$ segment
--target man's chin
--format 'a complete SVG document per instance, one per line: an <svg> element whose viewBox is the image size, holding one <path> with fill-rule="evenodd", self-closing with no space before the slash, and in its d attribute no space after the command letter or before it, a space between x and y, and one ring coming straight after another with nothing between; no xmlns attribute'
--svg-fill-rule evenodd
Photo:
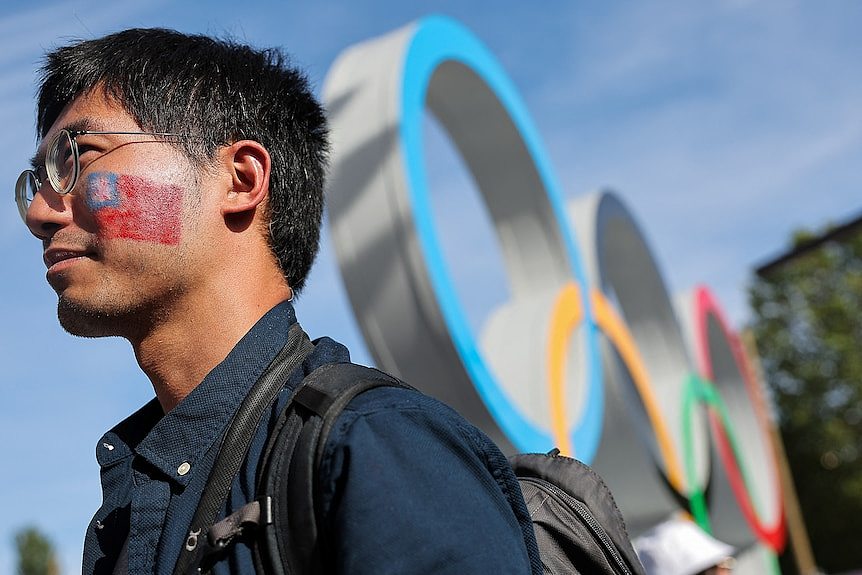
<svg viewBox="0 0 862 575"><path fill-rule="evenodd" d="M58 316L59 322L63 329L72 335L84 337L105 337L121 335L121 319L115 315L107 313L103 310L89 307L73 302L61 296L58 301Z"/></svg>

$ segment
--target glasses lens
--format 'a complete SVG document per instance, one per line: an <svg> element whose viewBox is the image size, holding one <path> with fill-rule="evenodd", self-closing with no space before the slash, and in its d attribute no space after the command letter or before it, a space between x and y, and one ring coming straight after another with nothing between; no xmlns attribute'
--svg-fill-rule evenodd
<svg viewBox="0 0 862 575"><path fill-rule="evenodd" d="M57 135L47 150L45 165L48 177L57 193L62 194L69 193L77 180L78 164L71 135L67 130L61 130Z"/></svg>
<svg viewBox="0 0 862 575"><path fill-rule="evenodd" d="M21 219L26 220L27 211L33 199L39 188L39 184L35 174L32 170L25 170L19 177L16 186L16 201Z"/></svg>

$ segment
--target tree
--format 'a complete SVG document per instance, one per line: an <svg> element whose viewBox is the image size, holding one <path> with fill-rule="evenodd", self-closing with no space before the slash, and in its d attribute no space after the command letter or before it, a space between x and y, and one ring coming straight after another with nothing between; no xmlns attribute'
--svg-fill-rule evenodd
<svg viewBox="0 0 862 575"><path fill-rule="evenodd" d="M34 527L28 527L16 532L15 539L18 555L18 562L17 575L59 575L59 569L52 543Z"/></svg>
<svg viewBox="0 0 862 575"><path fill-rule="evenodd" d="M761 357L766 381L776 408L778 421L816 561L827 572L845 571L862 566L862 546L858 545L862 520L862 226L857 220L852 227L844 226L841 234L831 232L819 238L804 232L795 234L793 251L774 264L762 267L748 292L753 313L753 330Z"/></svg>

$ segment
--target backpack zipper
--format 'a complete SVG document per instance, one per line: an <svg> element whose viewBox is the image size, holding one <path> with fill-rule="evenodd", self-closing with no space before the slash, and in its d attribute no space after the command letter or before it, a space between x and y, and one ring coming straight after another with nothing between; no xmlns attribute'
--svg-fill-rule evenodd
<svg viewBox="0 0 862 575"><path fill-rule="evenodd" d="M529 477L520 477L520 481L531 483L536 485L560 499L571 508L590 529L608 553L622 575L633 575L617 550L615 545L605 531L592 514L587 505L573 497L552 483L541 479Z"/></svg>

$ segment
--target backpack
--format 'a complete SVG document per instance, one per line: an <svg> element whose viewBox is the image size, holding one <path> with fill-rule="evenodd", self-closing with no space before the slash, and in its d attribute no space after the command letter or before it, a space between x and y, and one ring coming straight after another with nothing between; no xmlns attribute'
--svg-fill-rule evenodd
<svg viewBox="0 0 862 575"><path fill-rule="evenodd" d="M510 461L517 477L532 520L544 574L644 575L644 570L628 536L623 518L608 488L596 472L580 461L560 455L557 448L546 454L521 454L511 457Z"/></svg>
<svg viewBox="0 0 862 575"><path fill-rule="evenodd" d="M291 354L282 352L254 386L229 427L190 527L189 534L174 571L174 575L206 574L240 538L253 542L256 572L277 575L324 572L317 520L321 511L316 507L315 476L330 429L344 408L357 394L381 386L414 388L378 370L350 363L326 364L305 377L278 418L264 449L258 483L259 498L216 523L217 513L226 500L230 486L246 454L261 413L274 400L290 370L297 366L310 350L307 335ZM531 515L540 555L531 552L534 571L542 570L546 574L645 575L626 533L623 519L607 487L589 467L554 450L547 454L522 454L510 458Z"/></svg>

